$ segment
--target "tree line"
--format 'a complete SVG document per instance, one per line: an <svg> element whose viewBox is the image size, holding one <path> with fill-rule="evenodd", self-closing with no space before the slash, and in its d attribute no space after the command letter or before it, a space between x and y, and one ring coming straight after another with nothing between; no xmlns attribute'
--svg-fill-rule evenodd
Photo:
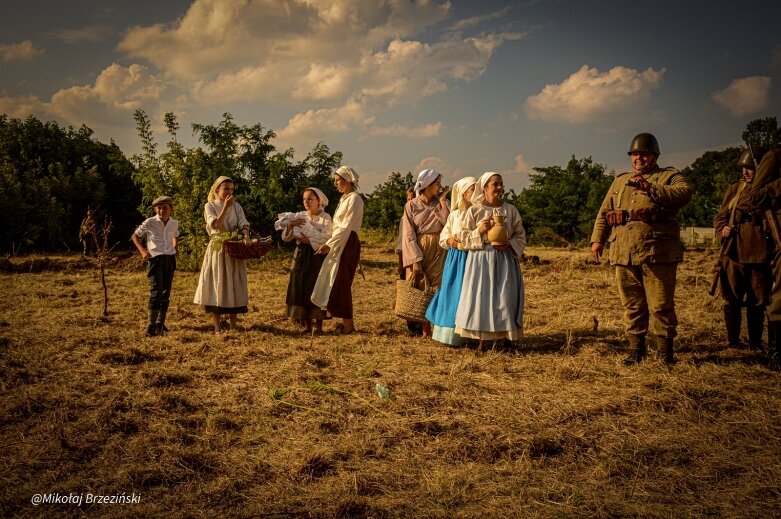
<svg viewBox="0 0 781 519"><path fill-rule="evenodd" d="M93 210L99 222L107 215L113 223L111 239L121 248L129 247L128 236L151 211L151 200L163 193L175 198L175 217L180 221L182 268L197 268L208 241L202 216L209 187L218 176L225 175L236 180L236 193L254 229L264 235L273 234L273 223L281 212L300 210L302 190L311 185L319 188L333 201L326 210L333 213L339 197L330 176L341 164L343 156L320 141L302 160L294 161L294 149L278 150L274 145L275 133L261 125L238 125L227 112L217 124L193 124L191 129L199 144L189 149L178 141L180 127L173 112L163 116L167 134L164 149L160 149L147 114L140 109L133 114L142 150L128 159L115 143L100 143L87 126L62 128L55 122L43 122L32 116L24 120L0 116L0 208L7 221L0 229L0 249L5 254L79 249L78 228L88 208ZM521 211L530 242L550 245L581 244L588 240L595 216L615 173L588 157L578 159L573 155L565 166L534 167L529 186L518 194L509 189L504 198ZM682 170L695 194L680 216L682 225L710 227L728 184L740 177L736 164L742 149L736 146L720 151L708 151ZM370 193L361 193L365 201L364 227L396 232L408 189L415 182L413 173L393 172ZM748 122L742 140L771 149L781 145L781 134L775 116Z"/></svg>

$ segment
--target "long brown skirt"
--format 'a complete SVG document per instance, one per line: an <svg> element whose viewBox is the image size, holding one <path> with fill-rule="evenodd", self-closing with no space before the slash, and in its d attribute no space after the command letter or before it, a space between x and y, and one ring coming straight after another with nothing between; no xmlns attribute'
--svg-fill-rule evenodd
<svg viewBox="0 0 781 519"><path fill-rule="evenodd" d="M353 314L352 294L351 289L354 277L360 258L360 243L358 236L355 232L351 232L339 260L339 264L334 284L331 290L327 306L327 310L330 316L345 319L353 319Z"/></svg>

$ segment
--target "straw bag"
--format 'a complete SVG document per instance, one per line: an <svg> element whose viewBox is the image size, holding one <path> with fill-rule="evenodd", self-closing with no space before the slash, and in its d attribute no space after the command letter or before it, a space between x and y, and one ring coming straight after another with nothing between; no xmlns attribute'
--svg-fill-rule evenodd
<svg viewBox="0 0 781 519"><path fill-rule="evenodd" d="M428 287L424 291L414 287L414 276L410 276L409 281L402 280L398 280L396 284L396 298L394 311L395 315L403 319L411 321L422 322L426 322L425 312L436 291Z"/></svg>
<svg viewBox="0 0 781 519"><path fill-rule="evenodd" d="M249 244L245 244L243 240L227 240L222 243L223 252L235 259L242 260L261 258L272 248L272 238L269 236L262 238L253 238ZM250 230L250 234L257 234Z"/></svg>

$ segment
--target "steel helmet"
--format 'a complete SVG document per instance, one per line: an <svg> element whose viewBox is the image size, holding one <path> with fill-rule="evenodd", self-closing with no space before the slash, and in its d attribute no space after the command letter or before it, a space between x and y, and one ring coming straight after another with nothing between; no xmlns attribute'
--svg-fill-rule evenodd
<svg viewBox="0 0 781 519"><path fill-rule="evenodd" d="M658 142L654 135L650 133L640 133L635 136L632 141L628 153L630 155L634 152L649 152L659 156L660 154L660 150Z"/></svg>
<svg viewBox="0 0 781 519"><path fill-rule="evenodd" d="M766 151L761 147L757 145L750 145L745 148L740 157L738 163L738 167L756 168Z"/></svg>

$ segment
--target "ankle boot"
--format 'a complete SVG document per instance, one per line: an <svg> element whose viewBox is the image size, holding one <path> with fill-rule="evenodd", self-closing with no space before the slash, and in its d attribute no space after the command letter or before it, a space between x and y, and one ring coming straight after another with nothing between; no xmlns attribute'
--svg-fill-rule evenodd
<svg viewBox="0 0 781 519"><path fill-rule="evenodd" d="M655 344L657 357L661 359L667 364L671 364L675 363L674 352L674 337L669 337L655 336Z"/></svg>
<svg viewBox="0 0 781 519"><path fill-rule="evenodd" d="M647 355L646 339L644 335L629 335L628 340L630 348L630 354L623 360L624 365L630 366L641 362Z"/></svg>
<svg viewBox="0 0 781 519"><path fill-rule="evenodd" d="M739 305L723 305L723 310L728 342L729 347L734 348L740 348L741 309Z"/></svg>
<svg viewBox="0 0 781 519"><path fill-rule="evenodd" d="M762 338L764 326L765 315L765 311L764 307L748 307L746 317L747 325L749 350L758 351L762 349Z"/></svg>
<svg viewBox="0 0 781 519"><path fill-rule="evenodd" d="M148 309L148 322L146 330L145 337L152 337L157 335L157 321L159 313L159 309Z"/></svg>
<svg viewBox="0 0 781 519"><path fill-rule="evenodd" d="M157 335L164 335L169 331L165 325L166 311L161 309L157 318L156 325Z"/></svg>

